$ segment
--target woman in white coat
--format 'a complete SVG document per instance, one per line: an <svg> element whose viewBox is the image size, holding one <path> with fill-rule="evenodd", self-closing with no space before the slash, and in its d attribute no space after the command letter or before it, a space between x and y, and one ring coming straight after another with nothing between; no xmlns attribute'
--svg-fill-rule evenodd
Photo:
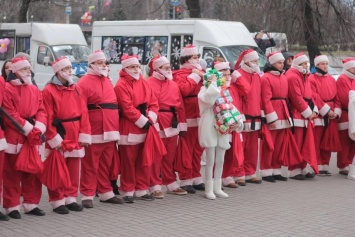
<svg viewBox="0 0 355 237"><path fill-rule="evenodd" d="M206 149L206 158L205 175L206 179L205 186L205 197L208 199L214 199L218 197L228 198L228 194L224 193L221 189L222 182L221 178L224 160L225 151L230 148L229 139L229 134L220 135L215 127L216 121L216 115L213 109L217 99L220 95L222 88L217 83L217 76L211 76L209 80L209 87L203 86L198 95L198 102L201 116L198 129L199 141L200 145ZM230 131L235 130L239 132L243 129L243 123L241 117L236 124L230 126ZM214 182L213 179L213 167L215 163L214 176ZM231 82L228 80L227 84Z"/></svg>

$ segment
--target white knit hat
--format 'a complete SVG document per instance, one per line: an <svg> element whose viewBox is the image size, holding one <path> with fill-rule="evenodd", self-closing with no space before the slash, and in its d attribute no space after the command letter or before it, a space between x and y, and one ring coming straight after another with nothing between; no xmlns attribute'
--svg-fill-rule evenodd
<svg viewBox="0 0 355 237"><path fill-rule="evenodd" d="M347 70L351 68L355 68L355 58L345 58L343 61L342 59L343 67L346 71Z"/></svg>
<svg viewBox="0 0 355 237"><path fill-rule="evenodd" d="M18 72L21 69L27 67L31 67L31 65L26 58L26 57L22 56L24 57L14 58L12 59L12 63L10 67L10 70L14 73Z"/></svg>
<svg viewBox="0 0 355 237"><path fill-rule="evenodd" d="M191 44L187 45L182 49L181 57L182 56L187 56L198 55L198 51L196 46Z"/></svg>
<svg viewBox="0 0 355 237"><path fill-rule="evenodd" d="M292 62L292 66L297 66L303 63L308 62L309 62L309 60L307 56L302 52L300 53L299 53L295 55L294 54L294 58Z"/></svg>
<svg viewBox="0 0 355 237"><path fill-rule="evenodd" d="M314 60L314 64L315 66L322 62L329 62L328 57L325 55L318 55L320 56L316 56Z"/></svg>
<svg viewBox="0 0 355 237"><path fill-rule="evenodd" d="M273 64L279 61L284 60L285 60L285 59L282 53L280 52L273 52L268 55L268 59L271 65L272 64Z"/></svg>
<svg viewBox="0 0 355 237"><path fill-rule="evenodd" d="M251 49L246 49L248 50L245 50L240 54L236 63L234 66L234 70L237 70L243 60L245 64L246 63L252 61L260 59L259 58L258 54L255 50Z"/></svg>
<svg viewBox="0 0 355 237"><path fill-rule="evenodd" d="M215 62L214 64L214 68L219 71L223 70L224 69L230 69L230 63L228 62Z"/></svg>
<svg viewBox="0 0 355 237"><path fill-rule="evenodd" d="M166 64L169 64L169 60L165 57L164 56L160 56L160 57L153 58L152 61L152 66L153 70L154 70L161 67L162 66Z"/></svg>
<svg viewBox="0 0 355 237"><path fill-rule="evenodd" d="M95 52L89 55L88 56L88 64L91 64L95 62L96 61L101 60L105 60L106 62L106 58L104 52L101 50L96 50Z"/></svg>
<svg viewBox="0 0 355 237"><path fill-rule="evenodd" d="M123 69L129 66L134 65L140 65L138 58L138 56L136 55L129 56L128 54L123 54L121 58L122 69Z"/></svg>
<svg viewBox="0 0 355 237"><path fill-rule="evenodd" d="M55 73L56 73L64 68L68 66L72 66L71 62L70 62L69 58L64 56L65 57L61 57L57 59L57 60L52 63L52 68Z"/></svg>

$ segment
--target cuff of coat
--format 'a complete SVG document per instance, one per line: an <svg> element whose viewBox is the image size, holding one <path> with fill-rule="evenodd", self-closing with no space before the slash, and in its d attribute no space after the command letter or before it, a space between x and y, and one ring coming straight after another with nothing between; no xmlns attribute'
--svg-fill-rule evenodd
<svg viewBox="0 0 355 237"><path fill-rule="evenodd" d="M267 123L270 123L275 121L279 118L278 117L275 111L271 112L273 113L266 114L266 117L265 115Z"/></svg>
<svg viewBox="0 0 355 237"><path fill-rule="evenodd" d="M319 114L319 111L317 106L314 106L313 111L314 112L318 114Z"/></svg>
<svg viewBox="0 0 355 237"><path fill-rule="evenodd" d="M335 108L334 110L334 114L335 112L339 117L340 119L342 112L343 111L339 108Z"/></svg>
<svg viewBox="0 0 355 237"><path fill-rule="evenodd" d="M192 73L187 77L191 79L197 84L200 82L201 78L197 73Z"/></svg>
<svg viewBox="0 0 355 237"><path fill-rule="evenodd" d="M306 110L305 110L302 112L301 113L304 118L308 118L312 115L313 111L309 108L311 107L307 107Z"/></svg>
<svg viewBox="0 0 355 237"><path fill-rule="evenodd" d="M137 121L136 120L135 125L139 127L140 128L144 127L145 123L146 124L148 120L148 118L147 118L143 115L141 115Z"/></svg>
<svg viewBox="0 0 355 237"><path fill-rule="evenodd" d="M52 148L54 149L55 148L61 145L62 141L63 141L62 137L58 134L55 134L57 135L53 138L49 140L47 140L48 145Z"/></svg>
<svg viewBox="0 0 355 237"><path fill-rule="evenodd" d="M45 133L46 129L46 125L43 123L39 121L36 121L35 123L35 127L39 129L42 133L43 135Z"/></svg>
<svg viewBox="0 0 355 237"><path fill-rule="evenodd" d="M236 69L231 75L232 81L233 82L237 81L238 78L242 76L241 75Z"/></svg>
<svg viewBox="0 0 355 237"><path fill-rule="evenodd" d="M32 131L33 127L33 125L26 120L26 121L23 127L22 127L24 131L24 135L26 136Z"/></svg>
<svg viewBox="0 0 355 237"><path fill-rule="evenodd" d="M90 134L80 133L79 132L79 136L78 141L82 143L86 143L91 144L91 136Z"/></svg>
<svg viewBox="0 0 355 237"><path fill-rule="evenodd" d="M148 111L148 117L153 121L151 122L156 123L157 119L157 114L156 113L152 111Z"/></svg>
<svg viewBox="0 0 355 237"><path fill-rule="evenodd" d="M323 107L319 110L319 114L323 116L325 116L329 111L331 109L329 105L325 103Z"/></svg>
<svg viewBox="0 0 355 237"><path fill-rule="evenodd" d="M179 123L179 131L187 131L187 123Z"/></svg>

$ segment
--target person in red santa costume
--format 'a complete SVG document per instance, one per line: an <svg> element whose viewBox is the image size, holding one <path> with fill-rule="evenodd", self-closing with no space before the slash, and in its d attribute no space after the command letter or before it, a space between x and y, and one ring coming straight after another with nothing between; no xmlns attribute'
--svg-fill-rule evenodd
<svg viewBox="0 0 355 237"><path fill-rule="evenodd" d="M87 74L78 81L78 86L81 90L83 99L88 108L89 119L91 127L91 145L85 148L85 155L81 162L81 172L80 191L82 195L82 203L85 208L93 208L93 199L97 191L100 198L100 202L116 204L123 204L122 200L118 198L114 195L110 181L111 177L111 167L117 157L117 149L116 142L120 139L118 106L116 96L111 82L108 76L108 69L106 59L104 53L98 50L88 56L88 60L89 66Z"/></svg>
<svg viewBox="0 0 355 237"><path fill-rule="evenodd" d="M339 99L341 108L340 118L338 121L339 135L342 151L337 153L337 166L339 169L339 173L343 175L348 175L349 171L349 165L352 164L353 157L355 156L355 148L354 141L350 139L348 131L349 127L349 116L351 116L348 111L349 99L349 93L351 90L355 90L355 58L347 58L342 60L343 68L342 74L338 78L336 82L337 94L337 98ZM350 122L353 123L353 121Z"/></svg>
<svg viewBox="0 0 355 237"><path fill-rule="evenodd" d="M133 203L135 198L139 200L145 200L150 201L155 199L153 195L148 192L150 184L151 167L143 164L144 162L142 154L145 143L151 141L146 141L145 137L150 126L158 126L157 122L159 106L153 91L146 80L144 80L141 71L141 66L136 55L132 56L125 54L121 57L122 68L119 73L120 77L114 88L117 98L118 103L121 109L120 126L121 138L119 142L119 148L121 160L121 175L120 179L121 183L120 189L125 203Z"/></svg>
<svg viewBox="0 0 355 237"><path fill-rule="evenodd" d="M61 214L68 214L69 210L74 211L83 211L82 205L78 205L76 199L78 195L79 182L80 158L84 157L85 153L84 148L91 144L91 129L86 105L79 87L73 83L72 72L72 65L70 61L67 57L61 57L52 63L52 68L55 74L47 85L43 90L43 95L44 103L48 116L48 124L46 133L47 145L46 153L50 153L54 149L61 149L63 140L75 142L76 148L71 151L64 151L63 153L70 176L72 186L70 188L54 190L48 190L49 196L49 200L54 212Z"/></svg>
<svg viewBox="0 0 355 237"><path fill-rule="evenodd" d="M241 53L234 67L250 85L250 90L248 94L241 97L241 101L242 101L240 110L244 117L244 126L242 134L243 138L244 158L244 163L238 169L236 175L237 182L242 183L246 182L250 183L259 184L263 181L256 176L256 171L259 149L257 149L258 145L258 140L261 127L261 93L260 78L259 74L260 70L258 62L259 57L257 52L251 48ZM239 69L239 67L242 61L244 62Z"/></svg>
<svg viewBox="0 0 355 237"><path fill-rule="evenodd" d="M177 85L172 79L172 71L168 59L159 55L152 59L150 65L152 73L152 76L148 78L148 83L151 87L159 103L159 116L158 121L160 129L159 134L163 141L167 151L167 154L161 160L157 157L152 166L150 190L153 194L155 198L162 198L163 194L161 191L161 184L166 185L168 194L184 195L188 193L185 190L181 189L176 180L176 176L174 168L174 164L177 147L178 136L184 136L187 130L186 115L180 91Z"/></svg>
<svg viewBox="0 0 355 237"><path fill-rule="evenodd" d="M0 119L0 203L1 205L2 195L2 191L3 167L4 163L5 151L4 150L8 147L4 135L4 122L1 114ZM4 95L5 87L5 80L1 75L0 78L0 105L2 104ZM1 212L0 213L0 221L8 221L9 219L9 217Z"/></svg>
<svg viewBox="0 0 355 237"><path fill-rule="evenodd" d="M3 107L22 127L25 132L24 134L18 131L8 119L4 119L6 129L5 135L9 147L5 151L5 157L3 175L3 201L3 205L8 215L12 218L17 219L21 219L20 208L20 197L23 196L23 200L22 205L26 214L30 214L38 216L44 216L45 212L38 207L42 192L42 185L36 174L32 174L16 170L15 165L19 153L24 143L28 138L29 134L40 132L39 136L45 132L47 121L47 116L43 102L42 95L38 88L31 83L31 66L25 57L12 59L11 72L17 76L5 84L5 89L3 101ZM40 137L35 138L40 141Z"/></svg>
<svg viewBox="0 0 355 237"><path fill-rule="evenodd" d="M198 190L205 191L205 186L201 174L201 156L204 150L200 145L198 139L198 120L200 116L197 96L202 86L202 78L204 73L199 63L199 58L200 56L195 45L188 45L183 48L180 58L181 68L173 73L173 79L179 87L183 100L186 114L187 126L188 127L186 136L180 136L179 141L177 157L177 162L176 169L177 168L180 180L180 186L189 193L194 193Z"/></svg>
<svg viewBox="0 0 355 237"><path fill-rule="evenodd" d="M285 74L288 80L289 88L289 98L292 111L294 126L294 136L300 153L305 143L305 135L307 130L306 128L309 122L312 122L313 119L318 116L318 108L315 103L316 97L314 92L313 92L309 78L308 64L309 60L307 56L302 52L295 55L290 69ZM307 163L304 159L301 163L293 164L288 167L290 178L298 180L303 180L307 178L314 178L315 174L307 168Z"/></svg>
<svg viewBox="0 0 355 237"><path fill-rule="evenodd" d="M281 175L281 165L280 158L282 150L282 143L291 136L287 131L292 126L292 122L290 114L288 110L288 82L283 70L285 60L281 52L275 52L268 55L268 62L264 68L264 73L261 79L261 91L262 109L265 115L266 122L269 129L274 147L273 151L269 149L264 144L266 139L262 140L261 144L261 154L260 167L262 178L266 182L287 181L287 178Z"/></svg>
<svg viewBox="0 0 355 237"><path fill-rule="evenodd" d="M318 94L320 100L317 100L317 106L319 109L319 115L314 119L314 123L315 127L314 132L315 141L317 156L318 164L318 168L321 176L322 175L328 176L332 174L329 171L329 163L331 156L331 151L327 150L321 149L321 143L327 129L330 129L329 123L333 122L337 122L332 120L340 118L341 112L340 102L337 97L336 81L328 72L328 65L329 61L327 55L321 55L314 58L314 63L316 72L310 75L309 78L313 91Z"/></svg>

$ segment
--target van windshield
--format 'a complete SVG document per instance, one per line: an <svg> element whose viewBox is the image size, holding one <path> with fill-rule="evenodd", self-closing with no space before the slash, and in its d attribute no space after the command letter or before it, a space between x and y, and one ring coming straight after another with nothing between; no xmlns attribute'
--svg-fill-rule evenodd
<svg viewBox="0 0 355 237"><path fill-rule="evenodd" d="M235 65L235 64L238 59L238 58L242 51L252 48L258 52L259 56L259 67L262 68L264 67L267 61L267 59L265 55L260 49L256 47L247 46L241 45L243 46L237 45L239 46L224 46L220 47L220 48L227 59L227 61L231 63L231 65Z"/></svg>
<svg viewBox="0 0 355 237"><path fill-rule="evenodd" d="M59 45L57 46L52 46L53 52L56 59L63 56L67 56L72 63L75 62L87 62L88 59L87 58L90 53L90 49L87 46L83 45Z"/></svg>

